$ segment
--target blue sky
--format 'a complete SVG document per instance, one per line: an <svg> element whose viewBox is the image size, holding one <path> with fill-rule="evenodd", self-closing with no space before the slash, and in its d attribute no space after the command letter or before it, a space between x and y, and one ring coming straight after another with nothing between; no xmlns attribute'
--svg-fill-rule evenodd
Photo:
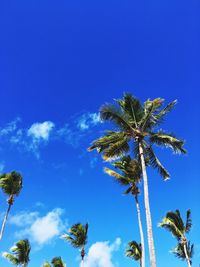
<svg viewBox="0 0 200 267"><path fill-rule="evenodd" d="M139 238L134 202L131 198L122 196L122 189L101 171L105 164L97 154L86 151L91 141L101 135L105 127L99 122L98 109L104 103L120 97L124 91L131 92L143 101L148 98L163 97L167 102L178 98L178 104L163 126L186 140L187 156L173 156L170 151L158 150L158 154L171 174L171 180L164 183L157 173L149 170L151 204L158 266L167 267L187 266L168 252L177 242L163 230L157 228L157 224L166 211L180 208L184 215L187 208L191 208L194 225L189 239L195 243L194 267L200 262L200 253L199 178L199 100L200 42L199 15L200 7L198 1L115 1L72 1L32 0L6 1L0 2L0 89L1 108L0 117L0 165L1 171L19 170L25 179L23 191L13 207L0 251L8 250L19 238L28 236L32 244L30 267L41 266L44 260L49 260L54 256L62 256L69 266L78 266L77 252L57 237L77 221L90 223L88 250L90 249L89 267L102 267L97 257L97 263L92 263L95 253L101 252L100 259L105 258L104 267L128 267L137 265L124 257L124 249L128 241ZM5 196L1 195L1 217L6 208ZM0 265L4 267L11 266L4 259L0 259Z"/></svg>

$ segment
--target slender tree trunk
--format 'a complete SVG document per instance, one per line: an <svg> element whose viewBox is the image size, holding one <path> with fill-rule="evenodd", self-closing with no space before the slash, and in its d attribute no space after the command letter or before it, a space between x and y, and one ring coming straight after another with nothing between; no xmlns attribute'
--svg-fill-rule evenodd
<svg viewBox="0 0 200 267"><path fill-rule="evenodd" d="M146 216L147 231L148 241L149 250L150 262L150 266L152 267L156 267L156 260L154 243L153 234L152 223L151 216L149 199L148 184L148 179L146 170L146 166L144 156L143 148L141 142L139 142L139 152L141 163L143 177L144 189L144 200Z"/></svg>
<svg viewBox="0 0 200 267"><path fill-rule="evenodd" d="M5 216L3 222L1 229L0 236L0 240L2 240L3 235L5 227L7 221L8 215L10 211L12 204L8 204L8 208Z"/></svg>
<svg viewBox="0 0 200 267"><path fill-rule="evenodd" d="M81 259L82 257L81 263L81 267L84 267L84 263L85 251L84 246L81 251Z"/></svg>
<svg viewBox="0 0 200 267"><path fill-rule="evenodd" d="M191 267L191 265L189 257L187 251L186 244L182 245L184 246L184 251L186 258L188 266L189 267Z"/></svg>
<svg viewBox="0 0 200 267"><path fill-rule="evenodd" d="M136 194L135 198L137 211L138 217L138 221L140 236L141 241L142 257L140 264L141 267L145 267L145 249L144 238L144 234L142 225L141 214L140 208L138 200L138 196Z"/></svg>
<svg viewBox="0 0 200 267"><path fill-rule="evenodd" d="M28 265L25 263L21 265L23 266L21 267L26 267Z"/></svg>

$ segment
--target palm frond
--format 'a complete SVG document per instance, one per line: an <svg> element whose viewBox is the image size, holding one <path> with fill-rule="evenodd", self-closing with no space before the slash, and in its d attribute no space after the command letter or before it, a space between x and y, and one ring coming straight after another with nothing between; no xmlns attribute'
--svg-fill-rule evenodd
<svg viewBox="0 0 200 267"><path fill-rule="evenodd" d="M12 264L18 266L16 265L20 265L20 263L18 259L13 255L9 253L5 252L1 254L3 255L2 256L10 261Z"/></svg>
<svg viewBox="0 0 200 267"><path fill-rule="evenodd" d="M115 143L123 141L126 136L127 135L123 132L107 131L106 131L104 136L97 139L93 141L91 146L88 149L88 151L91 151L95 149L100 153L110 146L111 144L115 144Z"/></svg>
<svg viewBox="0 0 200 267"><path fill-rule="evenodd" d="M160 146L163 146L171 148L174 152L178 154L182 153L185 154L186 152L187 151L183 148L184 144L184 141L177 138L171 133L166 133L162 130L157 133L150 133L150 141L152 144L156 144Z"/></svg>
<svg viewBox="0 0 200 267"><path fill-rule="evenodd" d="M43 267L51 267L51 264L47 261L43 263L42 266Z"/></svg>
<svg viewBox="0 0 200 267"><path fill-rule="evenodd" d="M127 177L123 176L109 168L106 168L105 166L104 171L104 172L110 176L114 177L116 181L122 185L126 186L130 184L131 181L132 180Z"/></svg>
<svg viewBox="0 0 200 267"><path fill-rule="evenodd" d="M146 163L153 167L154 169L158 169L157 170L163 178L165 180L169 179L170 178L170 174L169 173L161 163L160 161L155 154L152 148L151 147L146 145L144 150L145 154L145 159Z"/></svg>
<svg viewBox="0 0 200 267"><path fill-rule="evenodd" d="M123 110L130 118L129 120L133 128L134 127L138 128L138 122L140 122L140 121L143 116L144 111L142 106L139 100L130 94L126 93L125 92L123 99L116 100Z"/></svg>
<svg viewBox="0 0 200 267"><path fill-rule="evenodd" d="M170 232L171 232L173 236L177 238L179 240L184 237L185 229L183 221L181 217L179 209L174 212L171 211L167 212L167 213L165 217L164 217L159 225L160 227L164 228Z"/></svg>
<svg viewBox="0 0 200 267"><path fill-rule="evenodd" d="M61 257L54 257L51 262L53 267L66 267L66 266Z"/></svg>
<svg viewBox="0 0 200 267"><path fill-rule="evenodd" d="M188 233L189 233L190 230L192 226L191 212L190 208L188 211L187 209L186 217L186 221L185 232Z"/></svg>
<svg viewBox="0 0 200 267"><path fill-rule="evenodd" d="M179 242L175 249L172 252L175 256L182 260L186 260L186 257L183 243ZM188 256L190 260L190 263L192 263L192 259L194 252L194 246L193 244L191 245L189 240L186 244L186 249Z"/></svg>
<svg viewBox="0 0 200 267"><path fill-rule="evenodd" d="M126 251L125 255L128 257L131 257L129 258L136 260L134 261L138 261L141 260L142 256L142 253L141 244L139 244L135 241L131 241L130 243L129 241L128 248L127 247Z"/></svg>
<svg viewBox="0 0 200 267"><path fill-rule="evenodd" d="M108 121L112 122L119 128L126 131L131 129L130 118L126 113L122 112L122 110L114 105L110 104L106 104L102 106L100 110L100 116L102 121Z"/></svg>

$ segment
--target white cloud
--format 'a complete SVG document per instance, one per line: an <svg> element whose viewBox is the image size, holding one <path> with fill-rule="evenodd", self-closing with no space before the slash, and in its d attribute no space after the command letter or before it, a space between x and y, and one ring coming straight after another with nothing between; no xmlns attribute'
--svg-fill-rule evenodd
<svg viewBox="0 0 200 267"><path fill-rule="evenodd" d="M91 127L96 125L100 123L101 121L99 113L93 113L87 112L89 113L86 113L80 116L80 118L78 118L77 122L77 126L80 130L84 131L89 129Z"/></svg>
<svg viewBox="0 0 200 267"><path fill-rule="evenodd" d="M16 232L15 235L19 238L26 237L28 236L31 240L31 241L36 243L40 246L50 242L53 238L59 235L63 231L66 226L66 222L63 221L61 217L63 213L63 209L58 208L49 212L45 215L44 216L40 216L38 212L23 212L18 214L14 216L11 216L9 220L10 223L22 228L21 230Z"/></svg>
<svg viewBox="0 0 200 267"><path fill-rule="evenodd" d="M10 122L6 124L6 126L2 128L0 128L0 136L5 136L10 134L14 132L17 128L18 121L19 123L21 120L21 118L17 117L17 118Z"/></svg>
<svg viewBox="0 0 200 267"><path fill-rule="evenodd" d="M112 259L113 253L114 252L118 250L121 244L121 240L122 239L118 238L111 244L108 243L110 242L97 242L90 247L88 254L85 261L85 267L115 267L116 265L113 261Z"/></svg>
<svg viewBox="0 0 200 267"><path fill-rule="evenodd" d="M38 122L31 125L31 126L28 130L27 134L29 135L27 136L32 136L33 138L37 140L42 140L40 139L47 141L49 138L50 133L55 126L55 124L53 122L49 121L44 121L46 122L38 123Z"/></svg>

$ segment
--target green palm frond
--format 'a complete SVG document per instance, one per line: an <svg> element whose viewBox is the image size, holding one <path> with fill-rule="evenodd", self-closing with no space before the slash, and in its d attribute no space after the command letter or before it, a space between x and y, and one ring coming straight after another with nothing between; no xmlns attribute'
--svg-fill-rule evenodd
<svg viewBox="0 0 200 267"><path fill-rule="evenodd" d="M118 142L122 142L126 136L125 133L121 132L110 131L106 131L104 136L98 139L93 141L91 146L87 149L90 151L97 149L97 150L99 153L103 151L111 145L116 143Z"/></svg>
<svg viewBox="0 0 200 267"><path fill-rule="evenodd" d="M111 144L110 145L110 146L105 149L104 148L103 155L103 159L107 161L111 161L119 158L123 156L123 155L128 153L130 148L129 149L128 141L127 137L124 137L123 139L115 143Z"/></svg>
<svg viewBox="0 0 200 267"><path fill-rule="evenodd" d="M160 227L164 228L172 233L173 236L180 240L184 237L185 233L185 227L179 210L174 211L176 212L171 211L167 212L166 216L164 217L162 221L159 225Z"/></svg>
<svg viewBox="0 0 200 267"><path fill-rule="evenodd" d="M120 105L124 112L126 114L130 117L129 121L132 126L137 128L138 126L138 121L139 123L144 114L144 111L142 106L139 100L130 94L126 93L125 92L123 99L116 100L119 105Z"/></svg>
<svg viewBox="0 0 200 267"><path fill-rule="evenodd" d="M42 266L43 267L51 267L51 264L47 261L43 263Z"/></svg>
<svg viewBox="0 0 200 267"><path fill-rule="evenodd" d="M2 174L0 177L0 187L5 194L10 195L8 196L14 195L18 196L22 188L22 177L20 173L14 171L10 173Z"/></svg>
<svg viewBox="0 0 200 267"><path fill-rule="evenodd" d="M121 129L126 131L131 129L130 118L130 116L124 112L118 107L112 104L104 104L100 109L100 116L102 121L109 121L114 123L114 125Z"/></svg>
<svg viewBox="0 0 200 267"><path fill-rule="evenodd" d="M17 266L21 264L20 263L18 259L13 255L9 253L5 252L1 254L3 255L2 256L10 261L12 264Z"/></svg>
<svg viewBox="0 0 200 267"><path fill-rule="evenodd" d="M169 173L161 163L160 161L155 154L153 150L150 146L145 146L145 151L144 149L145 155L145 159L147 163L148 164L158 171L161 176L162 176L164 180L166 180L170 178L170 174Z"/></svg>
<svg viewBox="0 0 200 267"><path fill-rule="evenodd" d="M150 136L150 143L160 145L158 146L163 146L171 148L175 153L181 153L185 154L186 152L187 151L183 148L184 144L184 141L177 138L176 138L174 134L170 133L165 133L164 131L160 131L157 133L151 133Z"/></svg>
<svg viewBox="0 0 200 267"><path fill-rule="evenodd" d="M153 100L148 99L144 104L144 115L140 122L140 128L144 131L150 128L151 125L155 123L154 113L162 106L164 100L160 98L157 98Z"/></svg>
<svg viewBox="0 0 200 267"><path fill-rule="evenodd" d="M152 122L151 126L150 124L151 127L156 126L157 126L161 123L162 123L166 115L173 109L177 102L177 100L173 100L175 101L170 102L166 107L161 110L156 114L153 115L154 119Z"/></svg>
<svg viewBox="0 0 200 267"><path fill-rule="evenodd" d="M172 252L175 256L183 260L186 260L186 257L183 243L179 242L175 249ZM186 248L187 254L190 260L190 263L192 263L192 259L194 252L194 244L190 244L190 241L188 241L186 245Z"/></svg>
<svg viewBox="0 0 200 267"><path fill-rule="evenodd" d="M29 242L26 238L25 240L21 240L16 243L15 246L11 248L11 253L4 253L4 257L6 257L9 261L15 265L17 265L28 264L29 260L29 256L31 249L30 243Z"/></svg>
<svg viewBox="0 0 200 267"><path fill-rule="evenodd" d="M130 179L127 177L123 176L116 172L111 169L107 168L104 168L104 172L110 176L114 177L116 181L122 185L126 186L130 184L131 183L131 179Z"/></svg>
<svg viewBox="0 0 200 267"><path fill-rule="evenodd" d="M190 208L188 211L187 209L186 218L185 232L188 233L189 233L190 230L192 226L191 212Z"/></svg>
<svg viewBox="0 0 200 267"><path fill-rule="evenodd" d="M54 257L51 262L53 267L66 267L66 266L61 257Z"/></svg>
<svg viewBox="0 0 200 267"><path fill-rule="evenodd" d="M139 244L135 241L131 241L130 243L129 241L128 248L127 247L126 251L125 255L128 257L129 257L134 260L137 261L141 260L142 256L142 253L141 244Z"/></svg>
<svg viewBox="0 0 200 267"><path fill-rule="evenodd" d="M62 235L61 238L69 242L72 246L76 248L80 248L84 247L87 243L88 228L88 224L84 225L80 223L76 223L78 224L75 224L69 229L67 234Z"/></svg>

